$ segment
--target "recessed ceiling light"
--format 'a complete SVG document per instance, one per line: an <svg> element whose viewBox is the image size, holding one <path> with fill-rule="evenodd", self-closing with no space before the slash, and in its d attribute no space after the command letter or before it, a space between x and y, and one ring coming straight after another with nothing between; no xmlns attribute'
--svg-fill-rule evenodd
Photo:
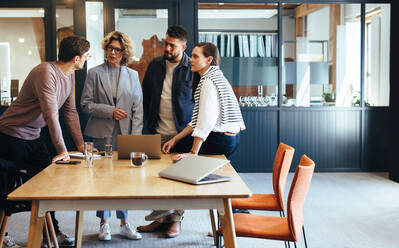
<svg viewBox="0 0 399 248"><path fill-rule="evenodd" d="M23 39L22 37L18 39L19 44L20 43L24 43L25 42L24 37Z"/></svg>
<svg viewBox="0 0 399 248"><path fill-rule="evenodd" d="M32 55L33 53L30 49L28 52L28 55Z"/></svg>

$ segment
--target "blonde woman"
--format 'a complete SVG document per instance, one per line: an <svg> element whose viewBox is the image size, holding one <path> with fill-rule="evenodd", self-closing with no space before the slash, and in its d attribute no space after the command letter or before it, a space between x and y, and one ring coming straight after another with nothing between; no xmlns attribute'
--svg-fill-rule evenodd
<svg viewBox="0 0 399 248"><path fill-rule="evenodd" d="M131 40L125 33L114 31L106 36L102 43L106 62L91 69L90 69L87 76L81 99L81 108L90 116L84 133L93 139L95 147L100 150L104 150L105 140L106 137L112 137L113 149L117 150L116 136L119 134L142 134L143 118L142 91L137 72L125 66L130 63L133 56L133 48ZM128 210L116 210L117 217L120 221L120 234L130 239L141 239L141 235L134 230L127 221L128 217ZM108 221L111 214L109 210L104 211L97 211L97 217L101 218L100 229L98 236L99 240L111 240L111 233Z"/></svg>

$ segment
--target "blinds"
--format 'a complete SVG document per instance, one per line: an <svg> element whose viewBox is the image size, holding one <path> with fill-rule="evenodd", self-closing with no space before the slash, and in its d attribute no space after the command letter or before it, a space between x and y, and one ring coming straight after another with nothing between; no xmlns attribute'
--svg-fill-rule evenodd
<svg viewBox="0 0 399 248"><path fill-rule="evenodd" d="M210 42L216 45L220 52L221 57L278 57L278 38L276 34L256 34L234 33L215 33L199 32L199 42Z"/></svg>

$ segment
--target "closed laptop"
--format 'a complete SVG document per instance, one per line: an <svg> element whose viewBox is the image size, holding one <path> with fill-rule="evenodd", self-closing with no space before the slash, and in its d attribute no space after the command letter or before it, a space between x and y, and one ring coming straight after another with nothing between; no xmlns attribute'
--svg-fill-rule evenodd
<svg viewBox="0 0 399 248"><path fill-rule="evenodd" d="M118 153L118 159L130 159L130 152L145 152L150 159L160 159L161 155L161 137L158 133L154 135L117 135Z"/></svg>
<svg viewBox="0 0 399 248"><path fill-rule="evenodd" d="M202 156L190 155L177 162L171 166L159 172L159 176L170 179L176 180L193 184L204 184L231 180L231 178L218 175L211 173L222 167L224 165L230 162L229 160L215 158Z"/></svg>

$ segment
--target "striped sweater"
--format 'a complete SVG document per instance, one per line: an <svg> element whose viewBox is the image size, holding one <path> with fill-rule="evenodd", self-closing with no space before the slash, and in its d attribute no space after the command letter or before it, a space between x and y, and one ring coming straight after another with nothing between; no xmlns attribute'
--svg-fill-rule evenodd
<svg viewBox="0 0 399 248"><path fill-rule="evenodd" d="M239 106L236 98L231 86L219 68L219 66L211 66L206 73L202 76L198 85L195 91L194 98L194 103L195 101L193 112L191 124L192 127L195 128L197 123L199 109L200 95L202 87L206 79L210 79L215 85L217 89L220 98L221 106L221 120L222 124L235 123L239 124L241 126L241 130L245 130L245 127Z"/></svg>

